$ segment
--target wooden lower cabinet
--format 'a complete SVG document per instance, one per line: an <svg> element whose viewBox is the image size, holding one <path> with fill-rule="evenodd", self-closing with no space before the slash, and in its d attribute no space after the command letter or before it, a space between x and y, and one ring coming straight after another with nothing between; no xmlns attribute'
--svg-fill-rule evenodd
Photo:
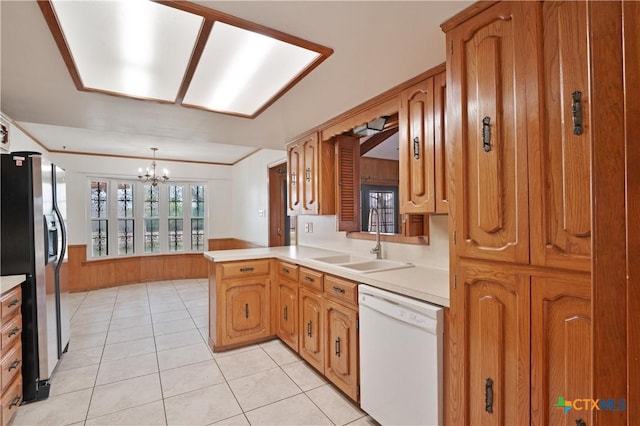
<svg viewBox="0 0 640 426"><path fill-rule="evenodd" d="M22 393L23 380L21 372L23 356L21 339L22 323L21 307L22 303L22 295L21 284L0 295L0 331L2 335L0 342L0 426L6 426L12 419L16 413L22 401L23 391Z"/></svg>
<svg viewBox="0 0 640 426"><path fill-rule="evenodd" d="M450 324L456 340L463 343L451 361L450 385L455 389L450 407L454 413L450 419L453 424L509 425L516 424L553 425L557 424L576 425L581 418L587 426L593 424L592 411L571 409L565 414L561 407L555 407L560 398L569 401L592 398L591 385L592 355L590 274L586 273L530 268L525 266L472 262L461 262L457 268L456 283L451 294L451 309L458 317Z"/></svg>
<svg viewBox="0 0 640 426"><path fill-rule="evenodd" d="M270 300L271 282L269 272L269 261L261 261L233 262L220 263L212 266L209 275L209 293L210 301L209 324L209 341L214 351L230 349L244 344L257 342L271 337L270 314L271 305Z"/></svg>
<svg viewBox="0 0 640 426"><path fill-rule="evenodd" d="M298 350L298 286L297 282L293 282L288 280L280 279L277 288L277 307L278 311L277 318L277 336L292 349L297 352Z"/></svg>
<svg viewBox="0 0 640 426"><path fill-rule="evenodd" d="M558 425L562 424L573 425L580 424L577 419L581 419L588 425L594 424L591 410L569 410L566 414L562 408L554 407L560 397L567 401L592 397L591 385L592 357L590 275L568 274L563 275L532 277L531 323L532 345L531 363L532 389L532 398L531 423L535 425Z"/></svg>
<svg viewBox="0 0 640 426"><path fill-rule="evenodd" d="M358 334L357 330L358 324L358 313L357 309L344 306L325 298L325 370L325 376L346 394L355 401L359 401L359 371Z"/></svg>
<svg viewBox="0 0 640 426"><path fill-rule="evenodd" d="M324 343L325 327L323 319L324 317L324 303L322 295L304 288L299 288L299 301L300 317L299 328L300 332L299 347L299 355L320 372L324 374Z"/></svg>
<svg viewBox="0 0 640 426"><path fill-rule="evenodd" d="M529 423L529 412L530 312L530 279L528 275L514 272L510 267L501 268L494 265L468 265L460 264L457 269L456 284L451 295L451 310L458 313L458 318L452 325L457 341L464 342L462 351L457 354L463 366L460 370L462 374L451 376L451 380L457 380L455 409L460 410L452 419L456 424L509 425L523 425Z"/></svg>

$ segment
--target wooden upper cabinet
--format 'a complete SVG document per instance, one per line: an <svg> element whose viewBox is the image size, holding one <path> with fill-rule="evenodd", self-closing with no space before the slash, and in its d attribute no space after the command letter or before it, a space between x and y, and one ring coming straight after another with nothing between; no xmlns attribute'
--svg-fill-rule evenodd
<svg viewBox="0 0 640 426"><path fill-rule="evenodd" d="M360 147L359 138L342 135L333 138L335 145L335 168L337 188L336 192L337 218L338 231L360 231Z"/></svg>
<svg viewBox="0 0 640 426"><path fill-rule="evenodd" d="M494 5L454 28L447 35L448 57L447 61L448 85L447 115L448 134L454 147L456 189L456 252L458 256L527 263L529 259L528 168L527 161L527 85L529 81L537 82L536 67L529 67L530 56L536 56L536 40L529 35L536 34L540 7L537 2L502 2Z"/></svg>
<svg viewBox="0 0 640 426"><path fill-rule="evenodd" d="M434 114L434 82L432 76L422 82L406 90L401 93L399 115L399 131L400 205L400 213L435 213L435 181Z"/></svg>
<svg viewBox="0 0 640 426"><path fill-rule="evenodd" d="M530 292L529 275L513 273L511 267L460 265L457 270L457 286L452 292L451 308L455 310L457 316L453 331L459 342L466 342L463 354L464 373L456 375L454 387L461 393L456 395L460 405L455 404L454 410L461 410L454 414L456 424L487 425L529 425L529 394L530 330L529 326Z"/></svg>
<svg viewBox="0 0 640 426"><path fill-rule="evenodd" d="M434 97L433 120L434 124L435 176L435 213L448 214L449 210L448 204L449 200L449 161L450 156L446 136L446 73L443 72L434 76Z"/></svg>
<svg viewBox="0 0 640 426"><path fill-rule="evenodd" d="M582 418L588 426L593 424L592 411L583 411L571 410L566 413L561 408L553 408L558 401L558 397L563 396L567 401L592 395L591 383L593 362L592 355L592 335L590 280L588 275L574 273L559 277L532 277L531 325L532 353L531 359L532 395L532 425L575 425L577 419Z"/></svg>
<svg viewBox="0 0 640 426"><path fill-rule="evenodd" d="M544 115L541 119L542 137L530 143L531 172L530 181L531 205L531 262L538 265L589 271L591 266L591 142L589 77L587 17L587 3L573 1L543 2L543 30L544 86L540 91L544 98Z"/></svg>
<svg viewBox="0 0 640 426"><path fill-rule="evenodd" d="M306 137L287 145L287 161L288 183L287 206L289 215L306 214L335 214L335 181L333 144L329 142L322 142L318 140L318 133L314 132Z"/></svg>

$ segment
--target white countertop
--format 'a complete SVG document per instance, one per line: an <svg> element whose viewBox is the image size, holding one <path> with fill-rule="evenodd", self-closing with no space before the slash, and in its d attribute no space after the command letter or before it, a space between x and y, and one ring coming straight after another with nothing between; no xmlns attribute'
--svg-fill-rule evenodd
<svg viewBox="0 0 640 426"><path fill-rule="evenodd" d="M0 276L0 294L4 294L5 292L9 291L26 280L26 275L13 275L9 276Z"/></svg>
<svg viewBox="0 0 640 426"><path fill-rule="evenodd" d="M262 248L227 250L209 251L204 253L205 257L214 262L221 262L267 258L275 258L335 275L424 301L449 308L449 272L445 270L418 266L408 268L368 273L359 273L350 271L337 266L312 260L313 258L344 253L336 251L303 246L286 246L284 247Z"/></svg>

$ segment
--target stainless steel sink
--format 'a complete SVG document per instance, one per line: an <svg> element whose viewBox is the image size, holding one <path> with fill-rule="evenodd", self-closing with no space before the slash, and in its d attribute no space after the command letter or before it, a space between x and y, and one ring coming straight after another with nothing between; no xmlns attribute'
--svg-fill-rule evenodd
<svg viewBox="0 0 640 426"><path fill-rule="evenodd" d="M372 259L364 257L356 256L349 254L340 254L342 255L337 255L314 258L309 259L314 261L326 264L353 272L358 273L366 273L379 272L388 270L408 268L414 267L414 264L384 259Z"/></svg>

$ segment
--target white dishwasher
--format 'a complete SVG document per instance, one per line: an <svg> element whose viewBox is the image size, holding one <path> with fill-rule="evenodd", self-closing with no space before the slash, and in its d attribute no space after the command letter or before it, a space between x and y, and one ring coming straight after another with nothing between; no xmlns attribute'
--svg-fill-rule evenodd
<svg viewBox="0 0 640 426"><path fill-rule="evenodd" d="M359 332L360 355L361 408L383 425L443 425L443 308L362 284L358 286L360 327Z"/></svg>

